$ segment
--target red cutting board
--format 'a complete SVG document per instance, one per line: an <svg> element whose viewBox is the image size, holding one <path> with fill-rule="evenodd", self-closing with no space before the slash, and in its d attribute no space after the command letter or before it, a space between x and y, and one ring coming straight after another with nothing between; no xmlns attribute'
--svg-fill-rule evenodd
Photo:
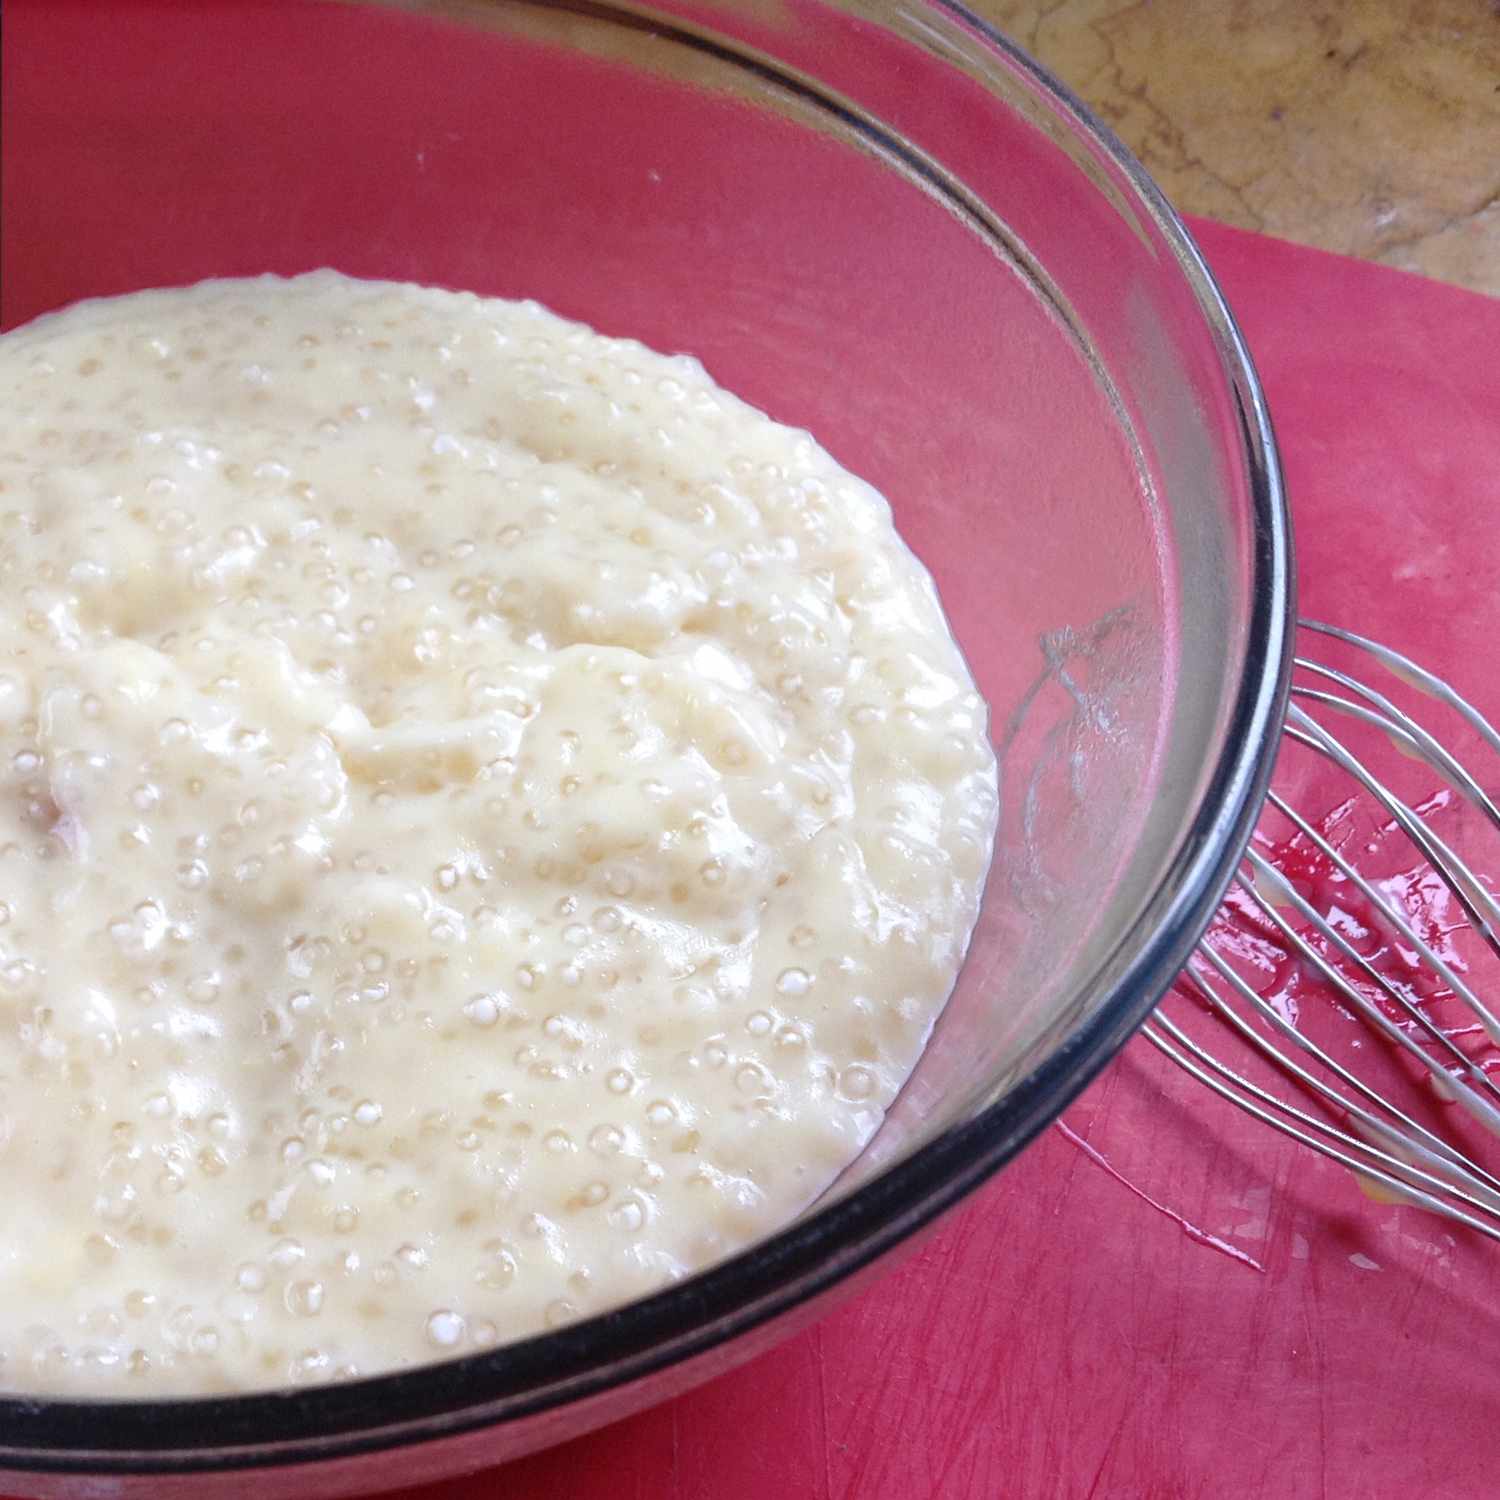
<svg viewBox="0 0 1500 1500"><path fill-rule="evenodd" d="M802 1336L713 1385L584 1439L484 1475L406 1493L406 1500L663 1500L927 1500L927 1496L1000 1500L1190 1500L1242 1496L1297 1500L1477 1500L1500 1492L1500 1250L1417 1211L1373 1204L1344 1171L1238 1117L1136 1041L1067 1115L1067 1123L1119 1176L1055 1128L956 1215L904 1266ZM1397 273L1204 223L1195 226L1256 356L1277 425L1295 514L1303 611L1400 643L1452 677L1492 713L1500 704L1493 644L1500 630L1500 303Z"/></svg>

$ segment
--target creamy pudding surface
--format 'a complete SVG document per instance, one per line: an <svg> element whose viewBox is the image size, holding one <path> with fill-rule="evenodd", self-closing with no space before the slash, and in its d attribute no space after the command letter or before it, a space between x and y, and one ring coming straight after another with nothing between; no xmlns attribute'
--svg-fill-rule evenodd
<svg viewBox="0 0 1500 1500"><path fill-rule="evenodd" d="M84 303L0 339L0 1389L128 1397L250 1389L368 1374L468 1352L558 1326L662 1287L784 1226L856 1156L914 1064L954 981L975 918L993 838L997 789L985 711L925 573L894 532L887 503L801 432L776 423L717 387L697 362L594 333L541 307L319 273L288 280L266 277Z"/></svg>

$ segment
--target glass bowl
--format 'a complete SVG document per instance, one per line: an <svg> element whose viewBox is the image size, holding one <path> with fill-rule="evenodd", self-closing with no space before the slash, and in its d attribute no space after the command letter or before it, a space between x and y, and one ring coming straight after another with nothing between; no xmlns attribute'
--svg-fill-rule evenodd
<svg viewBox="0 0 1500 1500"><path fill-rule="evenodd" d="M1286 690L1291 544L1271 432L1258 385L1234 323L1184 227L1119 143L1025 56L948 0L570 0L441 0L398 6L220 0L213 5L6 0L0 318L7 327L78 298L220 276L317 267L534 298L607 331L698 356L722 384L817 438L890 498L901 530L933 572L991 711L1002 776L1001 830L980 921L965 968L920 1065L867 1150L803 1217L766 1242L643 1302L480 1355L344 1384L221 1398L106 1402L0 1399L0 1488L39 1494L339 1494L411 1483L497 1462L617 1418L743 1360L816 1313L1006 1162L1063 1108L1129 1036L1182 965L1240 856L1267 781Z"/></svg>

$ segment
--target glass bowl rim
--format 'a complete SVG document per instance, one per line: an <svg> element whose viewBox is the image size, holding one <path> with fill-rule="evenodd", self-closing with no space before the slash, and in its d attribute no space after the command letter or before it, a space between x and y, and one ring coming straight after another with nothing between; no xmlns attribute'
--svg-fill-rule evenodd
<svg viewBox="0 0 1500 1500"><path fill-rule="evenodd" d="M959 0L921 0L974 33L1040 90L1079 135L1106 153L1175 259L1211 335L1235 401L1250 498L1253 539L1245 664L1225 728L1223 744L1177 854L1150 899L1094 973L1083 1019L1070 1038L1005 1095L848 1193L744 1252L647 1298L563 1328L459 1359L332 1385L236 1394L127 1400L0 1396L0 1464L15 1471L144 1475L258 1468L354 1456L512 1422L596 1395L705 1353L802 1305L886 1254L983 1183L1062 1112L1133 1034L1180 971L1232 878L1266 794L1287 697L1294 612L1292 534L1278 454L1263 392L1241 333L1188 228L1132 154L1075 94ZM609 14L610 0L557 0L561 8Z"/></svg>

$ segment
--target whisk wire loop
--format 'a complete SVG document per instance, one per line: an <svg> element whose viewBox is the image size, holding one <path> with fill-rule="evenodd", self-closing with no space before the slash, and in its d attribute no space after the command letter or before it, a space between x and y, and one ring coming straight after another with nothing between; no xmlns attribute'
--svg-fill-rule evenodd
<svg viewBox="0 0 1500 1500"><path fill-rule="evenodd" d="M1197 1081L1250 1115L1353 1172L1372 1194L1420 1207L1500 1241L1500 1178L1477 1159L1474 1150L1429 1127L1308 1033L1296 1013L1264 996L1218 947L1213 931L1202 941L1175 989L1141 1030L1146 1040ZM1459 1044L1416 985L1382 970L1356 943L1367 936L1338 911L1325 911L1253 844L1233 887L1239 907L1345 1012L1426 1078L1441 1100L1458 1105L1487 1132L1500 1137L1500 1088L1479 1058ZM1300 654L1282 737L1336 765L1391 821L1452 896L1471 930L1500 959L1500 902L1464 857L1431 825L1428 803L1414 808L1324 721L1331 717L1377 729L1401 752L1423 763L1500 833L1500 805L1458 753L1361 674ZM1271 792L1267 805L1359 900L1416 969L1441 983L1441 995L1500 1049L1500 1021L1452 951L1445 956L1389 894L1279 792ZM1445 680L1388 646L1322 621L1302 621L1304 637L1336 642L1453 713L1484 749L1500 757L1500 731ZM1232 1067L1174 1017L1187 997L1244 1053L1245 1065ZM1247 1075L1252 1059L1258 1071L1267 1064L1285 1094Z"/></svg>

